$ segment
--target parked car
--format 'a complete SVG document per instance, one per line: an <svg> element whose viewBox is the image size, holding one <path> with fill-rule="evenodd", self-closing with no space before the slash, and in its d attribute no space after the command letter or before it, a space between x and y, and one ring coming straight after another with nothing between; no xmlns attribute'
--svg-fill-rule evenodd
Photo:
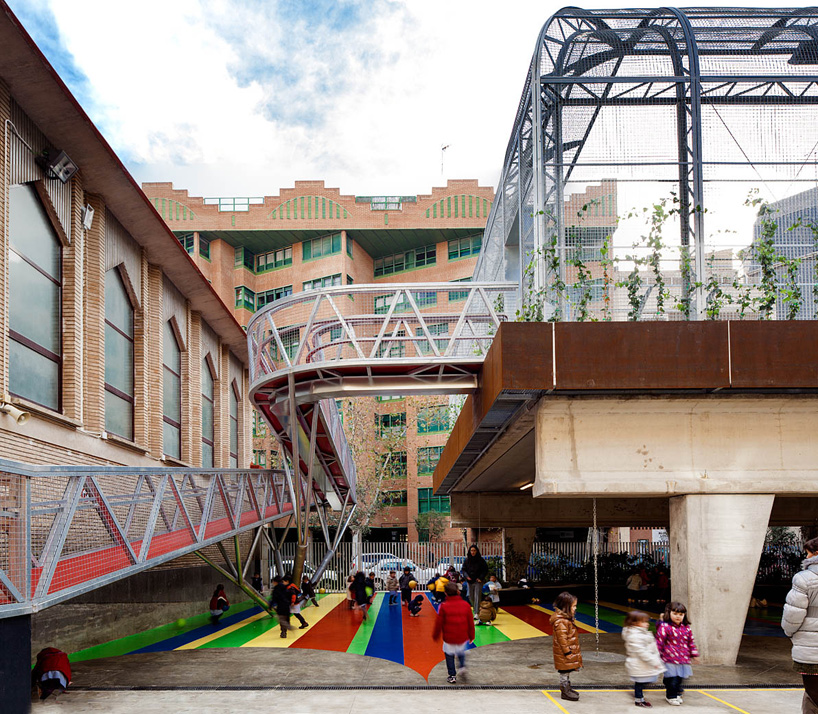
<svg viewBox="0 0 818 714"><path fill-rule="evenodd" d="M395 571L398 576L403 572L404 567L408 567L411 569L416 581L421 586L425 586L426 582L438 574L434 568L423 568L414 563L411 559L403 559L395 557L391 557L380 561L366 571L368 572L374 572L376 588L380 590L384 589L386 579L391 571Z"/></svg>
<svg viewBox="0 0 818 714"><path fill-rule="evenodd" d="M435 569L437 573L441 575L445 574L449 567L449 565L453 565L456 570L459 574L465 562L466 556L455 556L451 558L445 558L439 561Z"/></svg>
<svg viewBox="0 0 818 714"><path fill-rule="evenodd" d="M320 586L338 588L339 577L336 571L327 568L322 574L320 581L316 584ZM303 574L311 578L317 570L308 560L304 565ZM285 573L293 573L294 563L292 559L285 559L282 561Z"/></svg>

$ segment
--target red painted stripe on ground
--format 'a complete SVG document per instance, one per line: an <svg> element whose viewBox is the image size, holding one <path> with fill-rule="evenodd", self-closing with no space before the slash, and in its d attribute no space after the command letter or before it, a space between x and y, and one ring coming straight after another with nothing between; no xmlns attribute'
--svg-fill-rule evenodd
<svg viewBox="0 0 818 714"><path fill-rule="evenodd" d="M418 672L426 679L433 668L445 658L442 649L442 640L432 640L432 634L437 614L432 604L427 598L424 603L419 617L411 617L407 609L401 603L404 646L404 665Z"/></svg>
<svg viewBox="0 0 818 714"><path fill-rule="evenodd" d="M549 635L553 635L553 629L550 622L550 615L525 605L503 606L503 610L545 633Z"/></svg>
<svg viewBox="0 0 818 714"><path fill-rule="evenodd" d="M348 602L344 600L335 607L324 617L310 628L297 640L289 647L343 652L347 651L361 623L361 616L349 608ZM291 622L296 625L298 624L296 619L292 618ZM319 607L324 603L319 599Z"/></svg>

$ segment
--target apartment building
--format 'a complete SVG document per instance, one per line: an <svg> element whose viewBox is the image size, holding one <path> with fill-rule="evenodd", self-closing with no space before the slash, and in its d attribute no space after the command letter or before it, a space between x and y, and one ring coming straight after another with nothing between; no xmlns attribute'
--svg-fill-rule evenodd
<svg viewBox="0 0 818 714"><path fill-rule="evenodd" d="M470 281L481 246L486 219L494 198L493 190L473 180L452 180L426 194L410 196L349 196L319 181L296 181L292 188L283 188L275 195L259 197L195 197L169 183L143 183L144 192L238 322L245 326L254 312L283 297L317 288L368 283L410 283ZM359 475L381 476L383 506L370 522L372 540L416 540L415 516L432 510L448 515L448 499L433 496L431 476L456 415L457 405L442 397L371 398L339 403L350 442L356 447ZM278 457L277 446L259 417L253 418L253 460L259 466L271 466ZM461 539L461 532L448 529L443 538Z"/></svg>

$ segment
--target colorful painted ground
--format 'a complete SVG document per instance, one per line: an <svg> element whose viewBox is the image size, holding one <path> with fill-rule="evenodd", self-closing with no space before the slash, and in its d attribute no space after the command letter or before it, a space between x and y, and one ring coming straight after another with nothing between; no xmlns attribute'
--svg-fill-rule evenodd
<svg viewBox="0 0 818 714"><path fill-rule="evenodd" d="M367 620L363 622L361 612L350 610L343 594L319 595L319 607L306 607L302 612L310 627L290 631L287 639L281 639L277 619L268 615L250 601L236 605L214 625L206 613L73 653L70 657L72 662L137 653L207 648L258 647L301 648L353 653L392 661L411 668L426 677L443 658L441 647L429 646L436 613L436 606L429 594L419 617L411 617L401 604L390 605L386 596L381 592L376 596ZM533 637L545 637L551 634L550 609L539 604L501 607L494 625L477 627L474 647ZM620 632L628 608L610 603L600 604L599 632ZM776 635L781 632L774 613L767 616L761 612L749 619L744 633ZM577 619L581 634L596 633L593 604L581 603L578 608Z"/></svg>

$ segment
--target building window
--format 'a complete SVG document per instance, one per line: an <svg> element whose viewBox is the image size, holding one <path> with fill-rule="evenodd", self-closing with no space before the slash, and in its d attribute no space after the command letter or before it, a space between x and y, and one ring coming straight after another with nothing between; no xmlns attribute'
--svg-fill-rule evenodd
<svg viewBox="0 0 818 714"><path fill-rule="evenodd" d="M378 438L395 437L401 437L405 436L406 430L406 412L399 412L401 413L375 414L375 421Z"/></svg>
<svg viewBox="0 0 818 714"><path fill-rule="evenodd" d="M418 291L411 294L419 310L425 307L435 306L437 302L437 291ZM375 296L374 301L374 308L375 314L386 314L394 298L394 292L386 295ZM407 312L412 310L412 306L405 293L401 293L396 303L394 312L398 313Z"/></svg>
<svg viewBox="0 0 818 714"><path fill-rule="evenodd" d="M419 447L417 457L419 474L432 474L436 467L444 447L443 446Z"/></svg>
<svg viewBox="0 0 818 714"><path fill-rule="evenodd" d="M292 295L292 285L289 285L258 293L256 294L256 306L259 310L268 304L284 297Z"/></svg>
<svg viewBox="0 0 818 714"><path fill-rule="evenodd" d="M267 425L260 413L254 410L253 411L253 420L252 435L255 437L262 437L267 436L268 432Z"/></svg>
<svg viewBox="0 0 818 714"><path fill-rule="evenodd" d="M253 464L261 468L267 468L267 458L266 451L262 449L259 450L255 449L253 451Z"/></svg>
<svg viewBox="0 0 818 714"><path fill-rule="evenodd" d="M416 336L423 338L418 344L421 354L426 355L434 354L430 346L423 329L419 327L416 330ZM444 335L448 337L448 323L430 323L426 325L431 335ZM448 340L444 339L435 340L435 344L439 352L445 352L447 346Z"/></svg>
<svg viewBox="0 0 818 714"><path fill-rule="evenodd" d="M256 304L255 301L256 297L255 293L245 286L240 286L235 288L235 308L239 309L242 308L254 312L256 308Z"/></svg>
<svg viewBox="0 0 818 714"><path fill-rule="evenodd" d="M404 396L385 395L376 396L377 402L384 402L399 401L404 399Z"/></svg>
<svg viewBox="0 0 818 714"><path fill-rule="evenodd" d="M451 240L448 241L448 257L449 261L478 255L482 245L482 234L474 236Z"/></svg>
<svg viewBox="0 0 818 714"><path fill-rule="evenodd" d="M374 262L374 277L379 277L418 268L431 266L436 264L436 244L431 244L408 251L377 259Z"/></svg>
<svg viewBox="0 0 818 714"><path fill-rule="evenodd" d="M467 299L470 290L465 290L463 291L450 291L448 294L448 301L451 302L462 301ZM449 282L471 282L471 277L455 280Z"/></svg>
<svg viewBox="0 0 818 714"><path fill-rule="evenodd" d="M340 233L302 242L302 259L305 261L340 253L341 249L341 241L342 235Z"/></svg>
<svg viewBox="0 0 818 714"><path fill-rule="evenodd" d="M346 241L346 251L349 257L353 258L353 240L351 237L347 236Z"/></svg>
<svg viewBox="0 0 818 714"><path fill-rule="evenodd" d="M235 385L231 385L230 391L230 429L229 433L230 451L230 468L238 468L238 446L239 442L238 435L238 422L239 400Z"/></svg>
<svg viewBox="0 0 818 714"><path fill-rule="evenodd" d="M450 514L450 497L446 496L433 496L433 488L418 488L418 513L424 513L430 511L435 511L446 514Z"/></svg>
<svg viewBox="0 0 818 714"><path fill-rule="evenodd" d="M403 479L407 478L407 460L405 451L391 451L380 455L381 467L384 478Z"/></svg>
<svg viewBox="0 0 818 714"><path fill-rule="evenodd" d="M388 507L403 507L407 506L407 490L391 490L389 491L383 491L381 499L383 504Z"/></svg>
<svg viewBox="0 0 818 714"><path fill-rule="evenodd" d="M194 254L195 246L195 239L194 234L190 233L191 234L178 235L176 236L178 241L187 252L192 255Z"/></svg>
<svg viewBox="0 0 818 714"><path fill-rule="evenodd" d="M340 286L342 285L341 278L341 274L334 274L336 275L326 276L303 282L303 291L307 291L317 289L328 287Z"/></svg>
<svg viewBox="0 0 818 714"><path fill-rule="evenodd" d="M175 334L169 321L164 324L163 348L163 454L177 459L181 459L181 350Z"/></svg>
<svg viewBox="0 0 818 714"><path fill-rule="evenodd" d="M418 411L417 424L417 430L419 434L448 432L450 428L450 421L448 405L437 405L424 408Z"/></svg>
<svg viewBox="0 0 818 714"><path fill-rule="evenodd" d="M262 254L256 255L255 270L258 273L263 272L291 265L292 263L292 245L288 247Z"/></svg>
<svg viewBox="0 0 818 714"><path fill-rule="evenodd" d="M134 310L118 268L106 271L105 282L105 425L106 431L132 441L134 436Z"/></svg>
<svg viewBox="0 0 818 714"><path fill-rule="evenodd" d="M9 189L10 212L9 293L9 391L16 396L24 398L56 411L61 409L61 313L62 295L61 272L61 245L33 188L29 186L14 186Z"/></svg>
<svg viewBox="0 0 818 714"><path fill-rule="evenodd" d="M405 330L398 330L394 336L385 336L378 348L376 356L380 358L387 356L390 358L405 358L406 344L402 339L406 335Z"/></svg>
<svg viewBox="0 0 818 714"><path fill-rule="evenodd" d="M200 235L199 238L199 255L205 259L210 260L210 240Z"/></svg>
<svg viewBox="0 0 818 714"><path fill-rule="evenodd" d="M202 468L214 468L214 450L215 430L214 419L215 407L214 403L215 387L215 381L207 359L203 359L202 368Z"/></svg>

